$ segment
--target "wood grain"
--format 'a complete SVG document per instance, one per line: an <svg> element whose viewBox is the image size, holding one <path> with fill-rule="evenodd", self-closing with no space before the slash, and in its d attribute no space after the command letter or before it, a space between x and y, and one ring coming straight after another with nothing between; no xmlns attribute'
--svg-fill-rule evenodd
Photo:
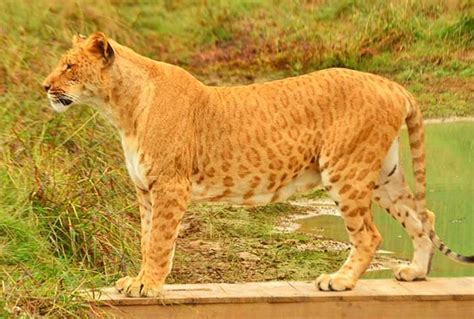
<svg viewBox="0 0 474 319"><path fill-rule="evenodd" d="M116 292L114 288L105 288L99 291L88 291L87 295L91 301L100 305L109 312L122 317L144 318L159 314L160 318L272 318L344 318L348 317L361 318L397 318L401 317L432 318L447 318L454 316L461 318L474 318L474 277L464 277L462 278L431 278L425 281L409 282L400 282L390 279L360 280L354 290L343 292L321 292L316 289L313 282L270 282L227 284L208 284L166 285L161 298L127 298Z"/></svg>

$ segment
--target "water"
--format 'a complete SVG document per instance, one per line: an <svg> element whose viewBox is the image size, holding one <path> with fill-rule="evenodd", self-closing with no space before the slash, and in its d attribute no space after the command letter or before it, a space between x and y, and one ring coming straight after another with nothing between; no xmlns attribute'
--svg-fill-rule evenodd
<svg viewBox="0 0 474 319"><path fill-rule="evenodd" d="M474 123L450 123L426 126L427 158L427 200L428 206L436 215L436 231L445 243L453 250L466 255L474 255ZM377 207L374 211L375 222L383 237L381 249L394 252L395 256L410 259L412 255L412 246L411 241L401 226L386 213ZM336 216L319 216L301 221L300 231L315 232L329 238L344 241L349 241L341 218ZM474 265L462 265L449 260L437 251L434 258L432 271L430 275L438 277L474 276ZM413 188L413 180L410 155L406 132L404 132L402 138L402 162L408 182ZM365 278L387 278L393 275L388 271L366 273Z"/></svg>

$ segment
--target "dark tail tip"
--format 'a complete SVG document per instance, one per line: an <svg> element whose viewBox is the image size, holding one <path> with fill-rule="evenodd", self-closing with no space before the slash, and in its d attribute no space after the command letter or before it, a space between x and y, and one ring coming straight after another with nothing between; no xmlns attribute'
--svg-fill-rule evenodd
<svg viewBox="0 0 474 319"><path fill-rule="evenodd" d="M459 255L460 262L461 260L463 263L474 264L474 255L470 256L465 256Z"/></svg>

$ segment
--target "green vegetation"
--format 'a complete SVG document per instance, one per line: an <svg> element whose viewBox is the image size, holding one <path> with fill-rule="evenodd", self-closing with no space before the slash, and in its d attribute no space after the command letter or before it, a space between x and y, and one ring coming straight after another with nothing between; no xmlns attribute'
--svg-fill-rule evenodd
<svg viewBox="0 0 474 319"><path fill-rule="evenodd" d="M77 32L85 34L100 30L124 44L149 57L183 66L208 84L246 83L294 75L332 66L346 67L378 73L403 83L417 96L427 117L473 115L474 37L473 5L468 1L354 1L345 0L191 1L93 1L3 0L0 4L0 276L0 315L84 316L85 312L97 311L81 301L79 290L109 284L126 272L134 273L139 265L139 224L133 189L125 171L119 142L110 125L87 107L75 107L64 115L52 114L40 85L59 57L70 45L70 37ZM169 282L223 281L314 278L321 271L334 269L334 260L342 260L343 256L298 251L293 243L313 240L309 236L276 233L272 230L278 219L294 210L290 205L280 205L248 210L219 206L193 206L187 218L194 231L184 231L178 244L177 259ZM238 252L256 253L260 261L239 260Z"/></svg>

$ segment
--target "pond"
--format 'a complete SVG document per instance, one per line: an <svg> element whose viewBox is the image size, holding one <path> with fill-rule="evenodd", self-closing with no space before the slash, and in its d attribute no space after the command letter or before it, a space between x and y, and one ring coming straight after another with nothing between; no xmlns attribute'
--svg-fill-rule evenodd
<svg viewBox="0 0 474 319"><path fill-rule="evenodd" d="M443 241L453 250L465 255L474 255L474 123L465 123L456 123L434 124L426 126L427 169L427 200L428 206L436 215L436 231ZM394 252L396 257L411 259L412 253L412 246L411 241L401 226L386 213L377 207L374 211L375 222L383 237L383 242L380 248L384 250ZM317 232L325 237L348 242L348 237L341 218L337 216L323 215L302 220L299 231L308 232ZM474 265L464 265L453 262L438 252L434 256L431 276L442 277L442 276L474 276ZM411 168L411 160L406 131L402 135L402 161L406 176L413 190L413 178ZM387 278L392 276L391 270L366 273L365 278Z"/></svg>

